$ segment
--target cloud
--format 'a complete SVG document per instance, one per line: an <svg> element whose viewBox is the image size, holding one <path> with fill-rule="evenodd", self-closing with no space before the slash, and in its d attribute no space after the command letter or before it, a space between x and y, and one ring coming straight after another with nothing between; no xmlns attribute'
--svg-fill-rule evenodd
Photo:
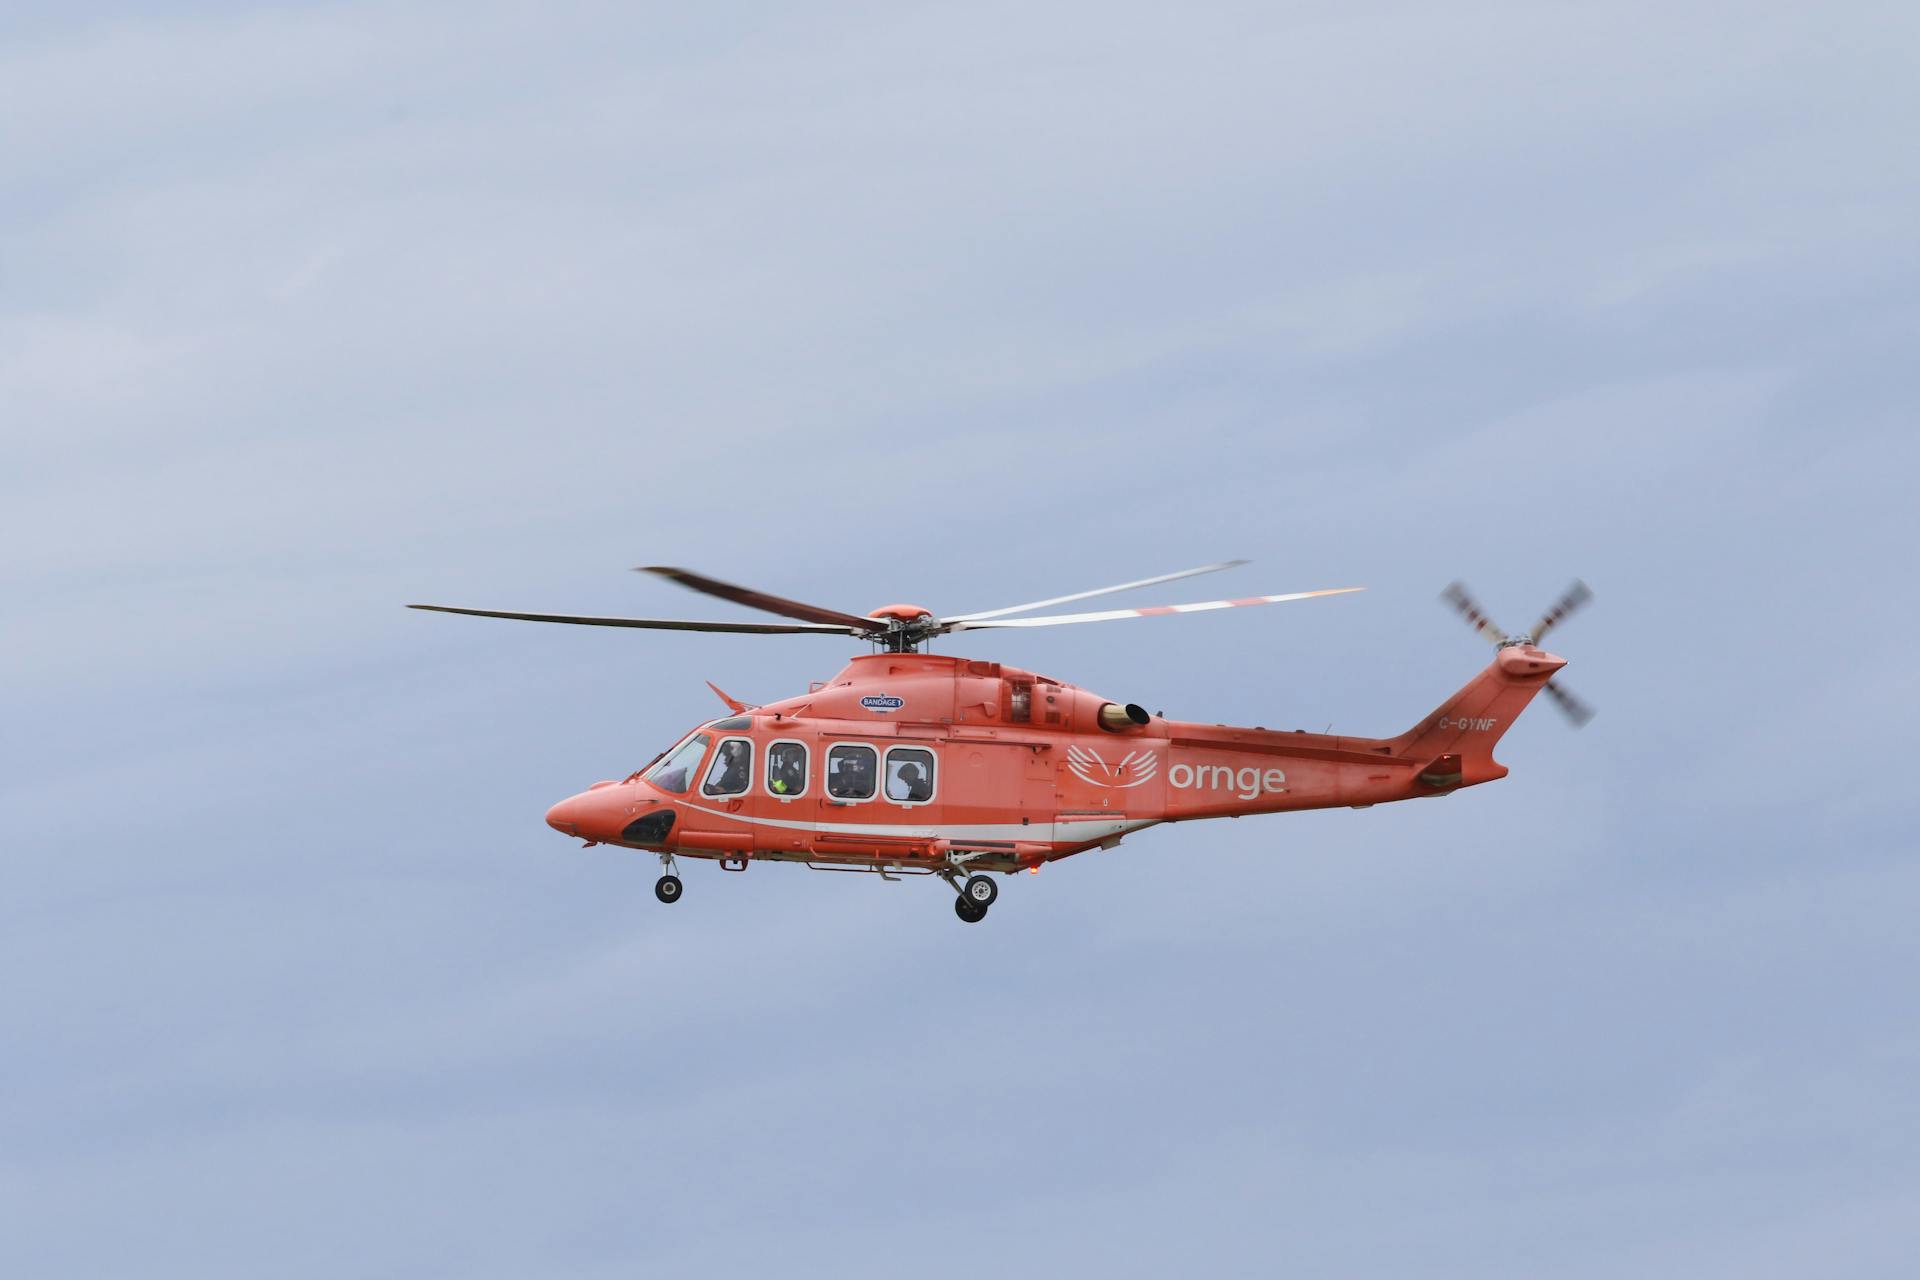
<svg viewBox="0 0 1920 1280"><path fill-rule="evenodd" d="M0 66L0 636L0 815L9 834L0 1021L16 1029L0 1126L0 1258L19 1273L334 1274L346 1238L360 1273L630 1274L633 1259L701 1274L1298 1268L1364 1274L1800 1273L1815 1256L1885 1270L1911 1252L1907 1032L1882 978L1911 968L1900 788L1863 765L1914 701L1907 660L1916 173L1893 124L1913 116L1904 8L1575 9L1495 4L841 9L226 7L12 19ZM1184 717L1391 733L1437 703L1486 657L1430 597L1462 575L1516 628L1576 573L1599 597L1557 640L1600 717L1581 736L1534 712L1501 745L1511 779L1437 803L1160 829L1012 883L986 927L955 926L938 885L692 867L686 902L658 908L650 858L573 847L539 822L553 799L638 764L715 708L703 678L757 701L806 687L848 656L839 641L607 634L407 614L408 601L686 616L733 611L626 571L665 561L856 611L896 598L972 610L1238 554L1234 591L1368 585L1366 595L1077 634L993 635L979 651Z"/></svg>

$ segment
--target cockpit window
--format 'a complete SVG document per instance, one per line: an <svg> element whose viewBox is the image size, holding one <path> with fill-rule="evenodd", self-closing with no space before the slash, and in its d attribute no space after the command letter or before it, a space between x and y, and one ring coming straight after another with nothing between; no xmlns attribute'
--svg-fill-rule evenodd
<svg viewBox="0 0 1920 1280"><path fill-rule="evenodd" d="M722 741L709 766L701 792L708 796L725 796L742 794L747 790L751 777L752 744L745 738L729 738Z"/></svg>
<svg viewBox="0 0 1920 1280"><path fill-rule="evenodd" d="M696 767L711 741L710 735L699 733L690 737L670 752L642 776L642 780L664 792L677 795L685 794L691 784L692 770Z"/></svg>
<svg viewBox="0 0 1920 1280"><path fill-rule="evenodd" d="M751 728L751 719L746 716L735 716L714 721L706 727L718 730L746 730Z"/></svg>

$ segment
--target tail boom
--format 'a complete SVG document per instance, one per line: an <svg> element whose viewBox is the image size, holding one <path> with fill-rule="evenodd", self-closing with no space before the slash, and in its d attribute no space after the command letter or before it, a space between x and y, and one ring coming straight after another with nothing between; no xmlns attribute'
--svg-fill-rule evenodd
<svg viewBox="0 0 1920 1280"><path fill-rule="evenodd" d="M1509 771L1491 757L1495 744L1565 661L1529 645L1510 645L1454 695L1408 731L1394 738L1378 739L1169 723L1164 788L1166 818L1176 821L1328 807L1358 807L1437 795L1505 777Z"/></svg>

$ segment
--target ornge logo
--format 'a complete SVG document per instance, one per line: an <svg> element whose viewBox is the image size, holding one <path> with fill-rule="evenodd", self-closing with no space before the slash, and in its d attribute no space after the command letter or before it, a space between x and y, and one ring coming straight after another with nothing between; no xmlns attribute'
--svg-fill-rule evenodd
<svg viewBox="0 0 1920 1280"><path fill-rule="evenodd" d="M1238 767L1219 765L1179 763L1168 771L1168 784L1177 789L1230 790L1242 800L1250 801L1269 793L1278 794L1288 791L1286 773L1281 768Z"/></svg>
<svg viewBox="0 0 1920 1280"><path fill-rule="evenodd" d="M1143 785L1155 778L1158 768L1158 759L1150 750L1140 750L1128 753L1118 764L1109 764L1094 751L1078 745L1071 745L1068 751L1068 768L1082 782L1105 788L1129 789Z"/></svg>

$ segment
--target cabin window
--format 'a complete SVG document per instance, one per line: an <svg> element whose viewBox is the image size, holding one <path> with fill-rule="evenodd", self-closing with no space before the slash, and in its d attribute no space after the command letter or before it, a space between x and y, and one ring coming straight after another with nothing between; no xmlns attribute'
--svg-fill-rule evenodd
<svg viewBox="0 0 1920 1280"><path fill-rule="evenodd" d="M722 741L709 766L702 787L702 794L709 796L730 796L743 794L750 784L752 768L752 743L744 738L727 738Z"/></svg>
<svg viewBox="0 0 1920 1280"><path fill-rule="evenodd" d="M876 789L875 781L877 757L873 747L855 744L836 745L830 750L827 763L828 773L826 785L828 795L835 799L852 801L872 799Z"/></svg>
<svg viewBox="0 0 1920 1280"><path fill-rule="evenodd" d="M806 746L797 742L779 741L771 744L767 752L766 789L775 796L790 797L801 795L806 791L808 755Z"/></svg>
<svg viewBox="0 0 1920 1280"><path fill-rule="evenodd" d="M924 748L892 748L887 752L886 763L887 782L886 791L888 799L897 803L910 804L926 803L933 798L935 782L935 759L931 750Z"/></svg>
<svg viewBox="0 0 1920 1280"><path fill-rule="evenodd" d="M690 787L692 774L711 742L711 736L700 732L688 738L654 765L642 776L642 780L661 791L677 795L685 794Z"/></svg>

